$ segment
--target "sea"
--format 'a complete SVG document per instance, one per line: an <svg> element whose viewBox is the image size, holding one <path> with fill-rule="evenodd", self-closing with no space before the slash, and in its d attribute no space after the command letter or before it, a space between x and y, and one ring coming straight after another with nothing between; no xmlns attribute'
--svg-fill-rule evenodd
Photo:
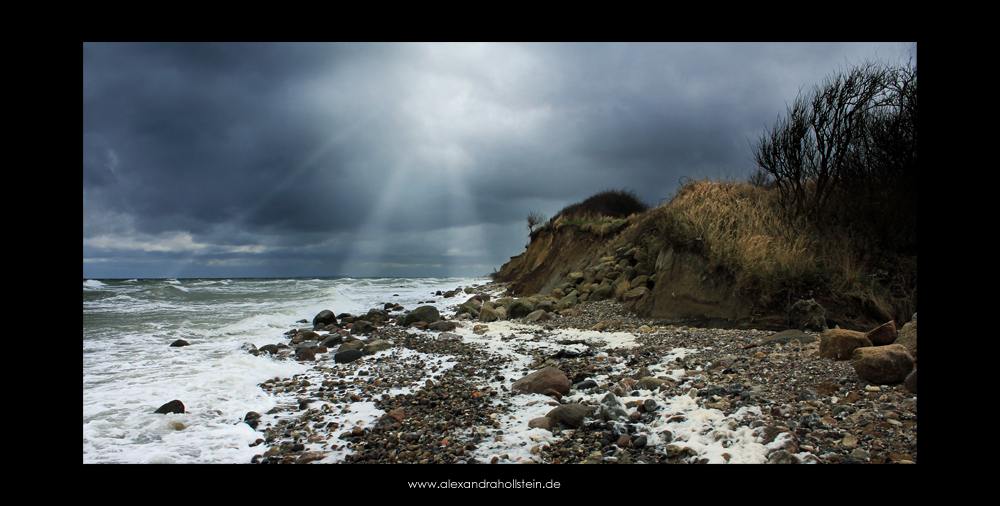
<svg viewBox="0 0 1000 506"><path fill-rule="evenodd" d="M279 400L259 387L262 382L276 377L287 378L307 371L308 366L293 360L278 360L250 355L240 348L248 342L258 347L287 341L283 334L293 328L310 327L313 317L324 309L339 313L361 314L392 301L408 309L431 304L443 312L459 298L443 298L435 293L488 283L488 278L317 278L265 279L83 279L83 463L247 463L264 449L252 445L262 435L241 421L249 411L264 413L274 408ZM158 407L175 399L184 402L186 414L153 414ZM188 347L169 347L178 338L191 343Z"/></svg>

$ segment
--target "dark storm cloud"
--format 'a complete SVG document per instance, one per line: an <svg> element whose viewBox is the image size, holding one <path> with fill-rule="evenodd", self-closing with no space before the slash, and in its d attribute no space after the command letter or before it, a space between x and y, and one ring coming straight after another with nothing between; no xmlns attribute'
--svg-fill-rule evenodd
<svg viewBox="0 0 1000 506"><path fill-rule="evenodd" d="M875 57L875 44L84 44L84 266L108 265L115 258L156 261L185 258L201 266L237 264L274 273L292 261L326 273L363 265L404 266L435 266L458 262L482 275L522 249L527 211L550 213L606 188L632 188L651 205L668 196L682 176L745 175L751 168L748 144L769 127L802 87L810 87L845 63Z"/></svg>

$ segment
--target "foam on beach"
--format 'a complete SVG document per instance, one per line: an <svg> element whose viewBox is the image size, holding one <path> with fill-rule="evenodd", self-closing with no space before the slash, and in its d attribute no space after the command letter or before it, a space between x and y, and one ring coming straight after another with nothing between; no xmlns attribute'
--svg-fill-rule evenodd
<svg viewBox="0 0 1000 506"><path fill-rule="evenodd" d="M742 408L728 416L718 409L707 409L690 386L690 380L699 377L698 371L686 371L680 364L685 357L699 352L694 349L678 347L668 351L659 363L649 366L652 375L669 377L680 385L681 394L671 395L656 391L640 390L637 395L621 397L622 403L654 399L658 406L657 417L649 424L636 423L637 432L647 435L647 445L664 447L669 444L691 449L696 455L691 458L712 463L765 463L769 447L782 444L782 440L763 446L748 424L761 415L759 408ZM490 387L497 388L527 374L536 354L553 354L561 350L583 352L587 346L580 344L558 344L562 342L585 341L598 350L636 347L639 343L632 332L603 332L573 329L557 329L541 332L541 327L509 321L487 323L489 330L480 336L471 331L475 323L469 322L455 331L467 342L479 344L492 353L505 359L504 381L490 381ZM565 438L573 438L576 430L566 428L555 435L544 429L527 427L530 420L544 416L553 409L550 397L539 394L510 394L498 402L508 404L510 412L496 417L501 426L497 431L486 429L475 453L479 459L488 462L499 456L501 463L532 461L542 462L537 454L539 446ZM607 392L593 393L574 390L561 402L598 405ZM607 384L612 376L627 372L625 364L612 361L612 372L592 378L600 384ZM599 355L608 355L604 350Z"/></svg>

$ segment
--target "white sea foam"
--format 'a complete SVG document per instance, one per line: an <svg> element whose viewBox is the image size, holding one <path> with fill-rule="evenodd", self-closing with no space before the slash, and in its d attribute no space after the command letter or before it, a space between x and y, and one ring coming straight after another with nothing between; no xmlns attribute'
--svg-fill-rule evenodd
<svg viewBox="0 0 1000 506"><path fill-rule="evenodd" d="M83 406L84 462L245 463L267 448L248 446L262 435L241 421L249 410L263 414L287 399L266 393L257 385L274 377L286 378L309 371L309 367L294 361L276 361L266 356L256 357L239 350L246 341L259 346L286 341L282 334L303 319L309 322L322 309L359 314L383 302L398 301L411 309L435 292L483 280L368 280L364 286L339 280L170 280L84 281ZM350 412L342 414L344 422L368 424L384 413L364 403L353 403ZM184 402L186 414L153 414L159 406L174 399ZM432 378L454 364L450 357L418 357L439 370ZM169 344L180 338L192 345L173 349ZM443 309L443 301L431 303Z"/></svg>

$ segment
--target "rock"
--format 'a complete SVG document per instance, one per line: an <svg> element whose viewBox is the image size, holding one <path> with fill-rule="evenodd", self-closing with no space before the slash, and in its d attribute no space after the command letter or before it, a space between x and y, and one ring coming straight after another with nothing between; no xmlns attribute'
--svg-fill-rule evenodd
<svg viewBox="0 0 1000 506"><path fill-rule="evenodd" d="M791 329L776 333L762 340L759 344L760 346L777 343L786 344L796 340L803 344L814 342L818 339L817 338L800 330L794 329Z"/></svg>
<svg viewBox="0 0 1000 506"><path fill-rule="evenodd" d="M598 412L599 419L606 421L628 418L628 413L624 405L614 393L609 392L601 400Z"/></svg>
<svg viewBox="0 0 1000 506"><path fill-rule="evenodd" d="M428 330L441 332L454 330L458 327L456 323L451 321L439 320L428 325Z"/></svg>
<svg viewBox="0 0 1000 506"><path fill-rule="evenodd" d="M363 347L362 351L364 355L372 355L380 351L386 350L391 348L391 343L380 339L376 339Z"/></svg>
<svg viewBox="0 0 1000 506"><path fill-rule="evenodd" d="M642 286L644 287L647 286L648 279L648 275L640 275L631 280L630 287L632 289Z"/></svg>
<svg viewBox="0 0 1000 506"><path fill-rule="evenodd" d="M473 304L467 302L457 306L455 316L457 318L464 314L470 315L470 317L477 317L481 311Z"/></svg>
<svg viewBox="0 0 1000 506"><path fill-rule="evenodd" d="M314 328L320 325L325 326L331 324L337 324L337 319L335 313L330 310L326 309L316 315L313 320L313 324Z"/></svg>
<svg viewBox="0 0 1000 506"><path fill-rule="evenodd" d="M342 344L344 341L344 337L339 334L332 334L322 341L320 345L329 348ZM260 349L263 351L263 348Z"/></svg>
<svg viewBox="0 0 1000 506"><path fill-rule="evenodd" d="M526 318L527 320L535 322L540 321L546 321L550 319L550 316L545 310L539 309L527 315Z"/></svg>
<svg viewBox="0 0 1000 506"><path fill-rule="evenodd" d="M302 336L302 341L316 340L320 340L322 336L316 332L308 329L303 329L298 332L298 335Z"/></svg>
<svg viewBox="0 0 1000 506"><path fill-rule="evenodd" d="M667 381L657 378L653 377L644 377L636 382L635 387L636 389L645 390L655 390Z"/></svg>
<svg viewBox="0 0 1000 506"><path fill-rule="evenodd" d="M513 383L511 389L523 393L541 393L550 388L558 392L562 395L568 395L570 388L570 384L568 378L562 371L555 367L550 366L529 374Z"/></svg>
<svg viewBox="0 0 1000 506"><path fill-rule="evenodd" d="M858 348L854 350L852 357L852 363L856 372L861 379L874 384L883 384L898 383L904 381L913 369L913 360L905 346L897 344L882 346Z"/></svg>
<svg viewBox="0 0 1000 506"><path fill-rule="evenodd" d="M623 302L635 301L641 298L647 294L650 290L645 286L640 286L626 292L622 297Z"/></svg>
<svg viewBox="0 0 1000 506"><path fill-rule="evenodd" d="M555 307L557 311L574 307L579 303L579 297L575 294L571 294L566 296L559 300Z"/></svg>
<svg viewBox="0 0 1000 506"><path fill-rule="evenodd" d="M352 362L361 358L365 354L360 350L354 349L351 349L334 354L334 361L337 363L347 363Z"/></svg>
<svg viewBox="0 0 1000 506"><path fill-rule="evenodd" d="M185 413L185 407L181 400L173 400L161 406L153 412L156 414L161 414L176 413L181 414Z"/></svg>
<svg viewBox="0 0 1000 506"><path fill-rule="evenodd" d="M480 309L479 317L480 321L485 322L492 322L498 319L497 313L493 307L489 306L485 306Z"/></svg>
<svg viewBox="0 0 1000 506"><path fill-rule="evenodd" d="M309 452L305 452L298 456L299 457L295 460L295 464L303 464L308 463L325 458L327 453L323 452L316 452L313 451Z"/></svg>
<svg viewBox="0 0 1000 506"><path fill-rule="evenodd" d="M366 342L359 340L354 340L343 343L338 349L338 353L350 350L362 350L365 346Z"/></svg>
<svg viewBox="0 0 1000 506"><path fill-rule="evenodd" d="M441 320L440 314L437 308L433 306L421 306L406 314L406 316L401 321L400 325L406 327L412 323L422 321L428 324Z"/></svg>
<svg viewBox="0 0 1000 506"><path fill-rule="evenodd" d="M890 321L868 332L866 336L873 344L875 346L883 346L893 344L897 337L897 333L894 321Z"/></svg>
<svg viewBox="0 0 1000 506"><path fill-rule="evenodd" d="M871 341L861 332L842 329L828 329L821 332L819 349L821 357L836 360L846 360L851 358L855 349L863 347L872 347Z"/></svg>
<svg viewBox="0 0 1000 506"><path fill-rule="evenodd" d="M528 428L541 428L551 432L552 430L552 419L546 416L547 417L538 417L533 419L528 422Z"/></svg>
<svg viewBox="0 0 1000 506"><path fill-rule="evenodd" d="M248 342L243 344L240 349L247 352L247 353L255 356L259 356L260 352L254 344Z"/></svg>
<svg viewBox="0 0 1000 506"><path fill-rule="evenodd" d="M306 347L302 347L295 350L296 360L303 361L315 361L316 357L314 352L310 348Z"/></svg>
<svg viewBox="0 0 1000 506"><path fill-rule="evenodd" d="M596 289L592 292L588 300L592 302L597 301L606 300L612 298L614 293L613 288L610 284L602 284Z"/></svg>
<svg viewBox="0 0 1000 506"><path fill-rule="evenodd" d="M245 416L243 421L249 425L252 428L256 429L259 423L261 416L258 412L250 411Z"/></svg>
<svg viewBox="0 0 1000 506"><path fill-rule="evenodd" d="M177 339L168 346L173 347L181 347L188 346L191 344L190 343L182 339Z"/></svg>
<svg viewBox="0 0 1000 506"><path fill-rule="evenodd" d="M789 312L789 319L792 327L803 330L811 330L821 332L827 328L826 319L826 310L818 303L813 299L804 300L802 299L793 304Z"/></svg>
<svg viewBox="0 0 1000 506"><path fill-rule="evenodd" d="M574 286L580 283L584 280L585 276L583 272L572 272L566 275L566 282Z"/></svg>
<svg viewBox="0 0 1000 506"><path fill-rule="evenodd" d="M406 416L405 412L403 408L397 408L388 412L386 416L390 417L398 422L402 422Z"/></svg>
<svg viewBox="0 0 1000 506"><path fill-rule="evenodd" d="M914 313L912 319L900 329L895 344L899 344L905 346L913 358L914 361L917 361L917 313Z"/></svg>
<svg viewBox="0 0 1000 506"><path fill-rule="evenodd" d="M905 383L907 390L913 393L917 393L917 370L915 369L906 377Z"/></svg>
<svg viewBox="0 0 1000 506"><path fill-rule="evenodd" d="M574 403L559 406L548 412L545 416L557 423L562 423L569 426L578 428L583 426L584 419L591 415L591 408L582 404Z"/></svg>
<svg viewBox="0 0 1000 506"><path fill-rule="evenodd" d="M363 320L358 320L353 323L351 329L351 335L363 335L368 334L372 332L377 328L375 324L369 321Z"/></svg>
<svg viewBox="0 0 1000 506"><path fill-rule="evenodd" d="M519 299L515 299L509 302L505 307L507 315L511 318L520 318L526 316L535 310L534 303L527 299L521 298Z"/></svg>
<svg viewBox="0 0 1000 506"><path fill-rule="evenodd" d="M272 355L277 355L280 349L274 344L269 344L263 346L259 348L259 353L268 353Z"/></svg>

